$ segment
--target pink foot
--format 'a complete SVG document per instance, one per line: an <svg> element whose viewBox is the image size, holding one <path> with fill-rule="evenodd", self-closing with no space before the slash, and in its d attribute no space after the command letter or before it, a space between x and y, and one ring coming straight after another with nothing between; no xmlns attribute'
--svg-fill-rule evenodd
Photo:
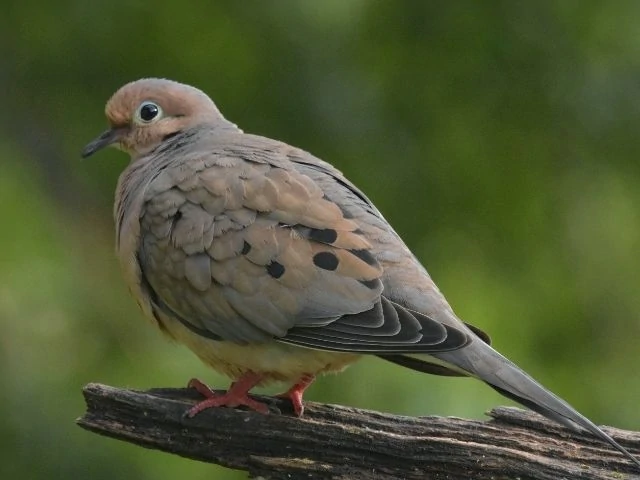
<svg viewBox="0 0 640 480"><path fill-rule="evenodd" d="M277 395L278 397L287 398L291 401L295 415L300 417L304 414L303 395L306 388L315 380L315 376L310 374L306 374L301 377L299 381L290 388L287 392Z"/></svg>
<svg viewBox="0 0 640 480"><path fill-rule="evenodd" d="M269 409L267 405L251 398L248 395L249 390L259 383L262 378L260 375L250 372L241 377L238 381L232 383L227 392L223 394L218 394L214 392L208 387L197 379L191 379L188 384L188 388L193 388L206 398L197 403L185 413L190 419L202 411L209 408L222 406L231 407L245 406L252 410L265 414L269 413Z"/></svg>

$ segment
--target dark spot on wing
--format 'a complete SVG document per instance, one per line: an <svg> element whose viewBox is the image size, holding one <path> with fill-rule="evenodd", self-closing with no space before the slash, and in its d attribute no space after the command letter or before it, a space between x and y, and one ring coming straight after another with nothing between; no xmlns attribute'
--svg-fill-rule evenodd
<svg viewBox="0 0 640 480"><path fill-rule="evenodd" d="M327 228L328 229L315 229L311 228L313 229L309 229L308 238L314 240L318 242L327 244L331 244L335 242L338 236L336 230Z"/></svg>
<svg viewBox="0 0 640 480"><path fill-rule="evenodd" d="M373 266L377 266L378 262L369 250L363 249L357 250L349 250L349 252L357 257L369 265Z"/></svg>
<svg viewBox="0 0 640 480"><path fill-rule="evenodd" d="M285 269L283 265L275 261L272 261L271 263L267 265L266 269L269 275L276 279L281 277L284 273Z"/></svg>
<svg viewBox="0 0 640 480"><path fill-rule="evenodd" d="M333 271L337 269L339 261L335 254L328 252L320 252L313 256L313 261L316 266L325 270Z"/></svg>

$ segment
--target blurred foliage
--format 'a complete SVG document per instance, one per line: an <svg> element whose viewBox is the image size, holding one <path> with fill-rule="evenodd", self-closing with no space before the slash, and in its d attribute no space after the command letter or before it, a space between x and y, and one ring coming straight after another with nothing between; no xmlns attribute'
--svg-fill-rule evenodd
<svg viewBox="0 0 640 480"><path fill-rule="evenodd" d="M492 333L496 347L597 422L638 430L640 307L638 272L640 268L640 165L637 160L640 105L640 3L632 1L444 2L343 0L127 2L10 0L0 16L0 203L4 216L0 237L0 435L0 478L187 479L244 478L227 470L141 449L86 433L73 424L84 409L80 389L89 380L138 388L182 385L193 375L221 387L227 380L207 371L185 348L171 345L145 323L122 283L113 253L111 206L115 181L128 159L114 150L82 163L78 151L104 128L103 103L122 83L145 76L163 76L195 85L210 93L226 116L249 132L275 137L306 149L338 166L372 198L430 271L461 317ZM478 381L428 377L370 358L339 376L323 378L310 389L307 398L412 415L440 414L480 418L489 407L507 402Z"/></svg>

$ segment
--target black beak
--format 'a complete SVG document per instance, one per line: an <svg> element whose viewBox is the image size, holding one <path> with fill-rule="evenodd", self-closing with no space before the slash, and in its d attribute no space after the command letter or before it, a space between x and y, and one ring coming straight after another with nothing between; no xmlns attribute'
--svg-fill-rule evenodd
<svg viewBox="0 0 640 480"><path fill-rule="evenodd" d="M85 146L81 154L82 158L87 158L102 149L117 142L121 139L124 134L124 129L120 128L114 128L104 132L98 137Z"/></svg>

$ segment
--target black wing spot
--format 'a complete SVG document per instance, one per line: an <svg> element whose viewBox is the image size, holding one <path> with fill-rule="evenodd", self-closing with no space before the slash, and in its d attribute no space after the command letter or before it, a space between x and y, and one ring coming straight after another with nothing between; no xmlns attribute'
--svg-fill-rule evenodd
<svg viewBox="0 0 640 480"><path fill-rule="evenodd" d="M330 252L320 252L313 256L313 261L316 266L322 269L332 271L336 270L338 266L339 261L336 255Z"/></svg>
<svg viewBox="0 0 640 480"><path fill-rule="evenodd" d="M310 239L322 243L329 244L333 244L337 239L338 234L336 230L327 228L328 229L313 229L313 228L309 230L308 237Z"/></svg>
<svg viewBox="0 0 640 480"><path fill-rule="evenodd" d="M361 249L357 250L349 250L349 252L371 266L377 266L378 264L376 258L372 255L370 251L365 249Z"/></svg>
<svg viewBox="0 0 640 480"><path fill-rule="evenodd" d="M243 247L240 254L245 255L249 253L251 249L251 245L248 242L244 241Z"/></svg>
<svg viewBox="0 0 640 480"><path fill-rule="evenodd" d="M276 279L280 278L285 272L285 267L281 264L275 261L273 261L265 267L269 275Z"/></svg>

